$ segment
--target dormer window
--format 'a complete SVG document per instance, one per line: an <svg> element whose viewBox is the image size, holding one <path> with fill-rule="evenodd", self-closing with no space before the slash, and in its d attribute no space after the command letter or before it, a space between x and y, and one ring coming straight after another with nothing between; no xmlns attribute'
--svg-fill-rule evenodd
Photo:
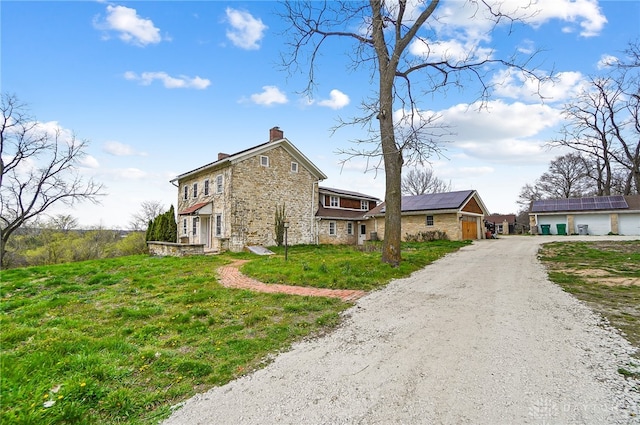
<svg viewBox="0 0 640 425"><path fill-rule="evenodd" d="M330 196L330 207L339 207L339 197L335 196Z"/></svg>
<svg viewBox="0 0 640 425"><path fill-rule="evenodd" d="M365 200L361 200L361 204L360 209L363 210L369 210L369 202Z"/></svg>
<svg viewBox="0 0 640 425"><path fill-rule="evenodd" d="M269 157L267 156L260 156L260 165L264 167L269 167Z"/></svg>

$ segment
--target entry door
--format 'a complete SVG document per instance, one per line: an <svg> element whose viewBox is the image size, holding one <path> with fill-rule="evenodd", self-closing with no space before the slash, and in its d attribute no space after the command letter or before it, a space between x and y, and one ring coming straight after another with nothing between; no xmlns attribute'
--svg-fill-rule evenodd
<svg viewBox="0 0 640 425"><path fill-rule="evenodd" d="M211 248L211 230L210 232L211 223L210 216L201 216L200 221L200 243L204 244L206 249Z"/></svg>
<svg viewBox="0 0 640 425"><path fill-rule="evenodd" d="M359 225L358 240L358 244L361 245L366 241L366 235L367 233L366 226L365 224L361 224Z"/></svg>

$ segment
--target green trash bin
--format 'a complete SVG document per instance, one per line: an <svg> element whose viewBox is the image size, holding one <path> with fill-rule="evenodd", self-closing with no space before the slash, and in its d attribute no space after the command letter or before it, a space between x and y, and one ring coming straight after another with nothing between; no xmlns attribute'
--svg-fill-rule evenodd
<svg viewBox="0 0 640 425"><path fill-rule="evenodd" d="M550 235L550 229L551 225L545 224L547 225L540 225L541 229L542 235Z"/></svg>
<svg viewBox="0 0 640 425"><path fill-rule="evenodd" d="M557 234L560 235L566 235L566 224L556 224L557 230Z"/></svg>

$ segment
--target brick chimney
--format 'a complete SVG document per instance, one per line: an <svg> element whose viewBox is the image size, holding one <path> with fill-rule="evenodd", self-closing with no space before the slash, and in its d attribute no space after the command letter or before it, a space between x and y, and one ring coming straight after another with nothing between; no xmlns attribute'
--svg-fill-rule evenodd
<svg viewBox="0 0 640 425"><path fill-rule="evenodd" d="M226 158L230 156L229 154L223 153L218 153L218 161L219 161Z"/></svg>
<svg viewBox="0 0 640 425"><path fill-rule="evenodd" d="M282 130L280 130L280 128L276 126L276 127L271 128L269 134L269 141L271 142L279 140L284 138L284 134Z"/></svg>

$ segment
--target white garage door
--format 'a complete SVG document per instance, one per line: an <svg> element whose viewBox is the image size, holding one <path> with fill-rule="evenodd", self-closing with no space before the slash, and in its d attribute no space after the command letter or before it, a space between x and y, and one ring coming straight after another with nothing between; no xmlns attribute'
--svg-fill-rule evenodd
<svg viewBox="0 0 640 425"><path fill-rule="evenodd" d="M541 225L550 225L550 233L555 235L557 232L557 224L566 224L567 222L566 215L547 215L543 216L538 216L538 223L539 233L542 234Z"/></svg>
<svg viewBox="0 0 640 425"><path fill-rule="evenodd" d="M572 230L576 233L578 233L578 225L588 225L588 235L607 235L611 230L611 221L610 216L607 212L607 214L593 214L575 215L574 218L575 229Z"/></svg>
<svg viewBox="0 0 640 425"><path fill-rule="evenodd" d="M619 214L619 234L624 235L640 235L640 213L636 213L632 214Z"/></svg>

